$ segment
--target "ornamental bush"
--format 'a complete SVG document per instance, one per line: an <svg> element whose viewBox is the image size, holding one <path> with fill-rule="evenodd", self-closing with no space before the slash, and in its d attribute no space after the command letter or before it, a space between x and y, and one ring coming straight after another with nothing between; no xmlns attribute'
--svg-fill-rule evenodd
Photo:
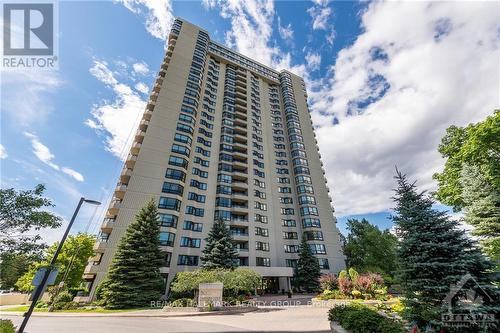
<svg viewBox="0 0 500 333"><path fill-rule="evenodd" d="M336 322L345 329L353 333L364 333L368 332L373 333L404 333L404 328L401 322L384 317L376 311L366 306L359 304L350 304L346 306L337 306L329 310L328 319Z"/></svg>
<svg viewBox="0 0 500 333"><path fill-rule="evenodd" d="M11 320L4 319L0 319L0 333L15 333L15 328Z"/></svg>
<svg viewBox="0 0 500 333"><path fill-rule="evenodd" d="M338 285L337 278L334 274L330 273L328 273L320 276L319 280L320 286L322 291L328 290L332 290L337 289Z"/></svg>

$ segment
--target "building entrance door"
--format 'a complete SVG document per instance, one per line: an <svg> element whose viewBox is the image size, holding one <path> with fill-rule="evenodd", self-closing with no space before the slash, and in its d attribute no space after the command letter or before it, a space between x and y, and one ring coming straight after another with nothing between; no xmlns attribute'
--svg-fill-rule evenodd
<svg viewBox="0 0 500 333"><path fill-rule="evenodd" d="M279 284L279 278L277 277L263 277L262 282L262 290L266 293L271 293L275 294L280 292Z"/></svg>

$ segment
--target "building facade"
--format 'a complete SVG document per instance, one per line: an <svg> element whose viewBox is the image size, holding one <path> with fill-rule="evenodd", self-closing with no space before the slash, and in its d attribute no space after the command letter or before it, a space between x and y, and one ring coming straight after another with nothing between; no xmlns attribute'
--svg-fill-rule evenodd
<svg viewBox="0 0 500 333"><path fill-rule="evenodd" d="M161 271L168 285L178 271L195 270L201 263L200 256L213 221L220 218L227 222L237 246L239 265L259 272L264 278L262 289L269 291L288 290L298 256L298 249L302 237L306 238L311 250L318 259L323 272L337 272L344 268L344 259L330 197L307 104L307 97L304 80L288 71L278 72L212 41L206 31L181 19L176 19L169 36L168 48L121 174L95 247L97 254L86 267L84 278L89 282L92 297L96 287L105 276L118 242L140 208L153 197L158 203L161 228L160 243L166 259Z"/></svg>

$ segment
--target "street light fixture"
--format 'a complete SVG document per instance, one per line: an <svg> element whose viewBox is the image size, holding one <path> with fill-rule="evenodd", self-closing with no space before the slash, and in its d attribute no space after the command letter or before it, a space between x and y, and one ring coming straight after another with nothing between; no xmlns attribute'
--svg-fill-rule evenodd
<svg viewBox="0 0 500 333"><path fill-rule="evenodd" d="M49 265L49 269L46 269L39 285L37 286L33 295L32 302L28 311L24 314L24 318L18 330L18 333L23 333L29 319L32 313L39 298L40 298L49 277L52 268L55 264L59 254L62 248L72 226L81 207L84 202L90 204L96 205L100 205L101 203L97 201L88 199L81 197L72 217L54 254Z"/></svg>

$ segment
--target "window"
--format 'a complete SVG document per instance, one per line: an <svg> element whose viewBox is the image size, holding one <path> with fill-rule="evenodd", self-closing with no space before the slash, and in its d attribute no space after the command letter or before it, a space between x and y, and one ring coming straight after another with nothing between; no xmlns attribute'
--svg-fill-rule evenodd
<svg viewBox="0 0 500 333"><path fill-rule="evenodd" d="M175 228L177 227L178 217L174 215L170 214L164 214L160 213L159 216L160 227L168 227Z"/></svg>
<svg viewBox="0 0 500 333"><path fill-rule="evenodd" d="M298 197L299 201L299 204L311 204L315 205L316 203L315 197L307 195L302 195Z"/></svg>
<svg viewBox="0 0 500 333"><path fill-rule="evenodd" d="M283 232L283 239L298 239L298 233L296 232Z"/></svg>
<svg viewBox="0 0 500 333"><path fill-rule="evenodd" d="M198 164L205 167L209 167L209 161L207 160L205 160L199 157L195 157L194 159L194 163L197 164Z"/></svg>
<svg viewBox="0 0 500 333"><path fill-rule="evenodd" d="M300 195L302 193L306 193L313 194L314 192L314 191L312 186L304 185L300 185L298 186L297 187L297 191Z"/></svg>
<svg viewBox="0 0 500 333"><path fill-rule="evenodd" d="M278 190L279 193L291 193L291 187L279 187Z"/></svg>
<svg viewBox="0 0 500 333"><path fill-rule="evenodd" d="M180 185L175 183L168 182L164 182L163 184L162 191L164 193L169 193L176 194L182 196L184 188Z"/></svg>
<svg viewBox="0 0 500 333"><path fill-rule="evenodd" d="M259 202L255 201L257 202L254 202L254 208L257 209L264 211L267 211L267 204Z"/></svg>
<svg viewBox="0 0 500 333"><path fill-rule="evenodd" d="M217 219L220 218L224 220L232 220L231 216L231 212L230 211L220 210L215 210L214 216L216 220ZM244 219L239 219L242 220Z"/></svg>
<svg viewBox="0 0 500 333"><path fill-rule="evenodd" d="M292 157L301 157L306 158L307 156L305 152L301 150L293 150L291 153Z"/></svg>
<svg viewBox="0 0 500 333"><path fill-rule="evenodd" d="M296 221L292 219L282 219L282 226L287 227L296 227Z"/></svg>
<svg viewBox="0 0 500 333"><path fill-rule="evenodd" d="M231 199L222 197L217 197L216 200L216 206L221 207L231 207Z"/></svg>
<svg viewBox="0 0 500 333"><path fill-rule="evenodd" d="M194 133L194 129L190 126L185 124L182 124L178 123L176 129L179 131L188 133L192 134Z"/></svg>
<svg viewBox="0 0 500 333"><path fill-rule="evenodd" d="M285 263L286 267L297 268L297 259L285 259Z"/></svg>
<svg viewBox="0 0 500 333"><path fill-rule="evenodd" d="M174 140L178 142L184 143L190 145L192 144L192 140L189 136L177 133L176 133L174 137Z"/></svg>
<svg viewBox="0 0 500 333"><path fill-rule="evenodd" d="M280 197L280 203L285 204L291 204L293 203L293 199L290 197Z"/></svg>
<svg viewBox="0 0 500 333"><path fill-rule="evenodd" d="M160 197L158 208L172 210L179 211L180 209L181 201L177 199L165 197Z"/></svg>
<svg viewBox="0 0 500 333"><path fill-rule="evenodd" d="M201 239L195 238L185 237L181 237L180 246L181 247L200 248L201 243Z"/></svg>
<svg viewBox="0 0 500 333"><path fill-rule="evenodd" d="M191 124L193 124L194 126L195 122L194 118L188 115L182 114L182 112L179 116L179 121L181 121Z"/></svg>
<svg viewBox="0 0 500 333"><path fill-rule="evenodd" d="M293 165L296 166L308 166L308 163L306 159L302 158L295 158L293 161Z"/></svg>
<svg viewBox="0 0 500 333"><path fill-rule="evenodd" d="M265 172L261 171L257 169L253 169L254 171L254 175L259 176L257 177L265 178Z"/></svg>
<svg viewBox="0 0 500 333"><path fill-rule="evenodd" d="M288 169L284 168L278 168L276 170L278 175L279 174L289 174L289 173Z"/></svg>
<svg viewBox="0 0 500 333"><path fill-rule="evenodd" d="M300 212L301 216L308 215L313 215L317 216L318 214L318 209L315 207L305 206L300 208Z"/></svg>
<svg viewBox="0 0 500 333"><path fill-rule="evenodd" d="M309 244L310 249L313 254L326 254L326 249L324 244Z"/></svg>
<svg viewBox="0 0 500 333"><path fill-rule="evenodd" d="M183 172L179 170L173 169L168 168L165 176L167 178L184 181L185 179L186 174Z"/></svg>
<svg viewBox="0 0 500 333"><path fill-rule="evenodd" d="M264 182L257 179L254 179L254 185L261 188L265 188L265 184Z"/></svg>
<svg viewBox="0 0 500 333"><path fill-rule="evenodd" d="M192 231L201 232L203 227L203 224L201 223L197 223L190 221L184 221L183 225L183 229Z"/></svg>
<svg viewBox="0 0 500 333"><path fill-rule="evenodd" d="M232 194L232 190L230 186L222 185L217 185L217 194L225 194L230 195Z"/></svg>
<svg viewBox="0 0 500 333"><path fill-rule="evenodd" d="M294 209L292 208L281 208L281 214L284 215L294 215Z"/></svg>
<svg viewBox="0 0 500 333"><path fill-rule="evenodd" d="M259 214L255 214L254 219L255 221L263 223L268 223L268 221L267 216L261 215Z"/></svg>
<svg viewBox="0 0 500 333"><path fill-rule="evenodd" d="M202 178L208 178L208 172L204 171L201 170L201 169L193 167L192 172L193 175L196 175Z"/></svg>
<svg viewBox="0 0 500 333"><path fill-rule="evenodd" d="M278 183L282 183L289 184L290 182L290 178L284 177L279 177L278 179Z"/></svg>
<svg viewBox="0 0 500 333"><path fill-rule="evenodd" d="M198 256L184 255L179 255L178 258L178 265L191 266L198 266L198 261L199 257Z"/></svg>
<svg viewBox="0 0 500 333"><path fill-rule="evenodd" d="M269 243L265 242L256 241L256 250L263 251L264 251L268 252L270 250Z"/></svg>
<svg viewBox="0 0 500 333"><path fill-rule="evenodd" d="M160 232L159 237L160 245L163 246L168 246L173 247L175 238L175 234L170 232Z"/></svg>
<svg viewBox="0 0 500 333"><path fill-rule="evenodd" d="M320 269L328 269L330 268L329 263L327 258L318 258L318 262L320 267Z"/></svg>
<svg viewBox="0 0 500 333"><path fill-rule="evenodd" d="M306 218L302 219L302 224L303 228L309 228L314 227L319 228L321 227L320 220L316 218Z"/></svg>
<svg viewBox="0 0 500 333"><path fill-rule="evenodd" d="M165 256L164 257L164 261L162 265L164 267L170 267L171 260L172 254L171 252L164 252Z"/></svg>
<svg viewBox="0 0 500 333"><path fill-rule="evenodd" d="M264 199L266 198L266 193L258 190L254 190L254 196L259 198Z"/></svg>
<svg viewBox="0 0 500 333"><path fill-rule="evenodd" d="M299 175L300 176L296 176L295 179L297 184L312 184L312 182L311 177L307 176Z"/></svg>
<svg viewBox="0 0 500 333"><path fill-rule="evenodd" d="M259 266L270 267L271 263L270 262L270 258L256 257L256 266Z"/></svg>
<svg viewBox="0 0 500 333"><path fill-rule="evenodd" d="M201 208L197 208L192 206L186 206L185 213L185 214L197 216L202 217L204 216L204 209Z"/></svg>
<svg viewBox="0 0 500 333"><path fill-rule="evenodd" d="M268 237L269 235L269 233L267 228L255 227L255 234L259 236Z"/></svg>
<svg viewBox="0 0 500 333"><path fill-rule="evenodd" d="M197 188L201 190L206 190L207 188L207 184L202 182L200 182L196 180L191 180L190 182L190 186L193 187Z"/></svg>
<svg viewBox="0 0 500 333"><path fill-rule="evenodd" d="M188 200L192 200L197 202L204 203L206 198L206 196L205 195L201 195L193 192L189 192L188 195Z"/></svg>
<svg viewBox="0 0 500 333"><path fill-rule="evenodd" d="M218 182L227 183L231 184L232 182L232 176L223 174L218 174L217 179Z"/></svg>
<svg viewBox="0 0 500 333"><path fill-rule="evenodd" d="M186 169L188 165L188 161L185 159L180 157L174 156L170 156L169 161L169 165L177 166L182 167Z"/></svg>
<svg viewBox="0 0 500 333"><path fill-rule="evenodd" d="M299 245L284 245L284 252L287 253L298 253L299 251Z"/></svg>
<svg viewBox="0 0 500 333"><path fill-rule="evenodd" d="M323 240L323 235L321 231L305 231L303 234L305 239L308 240Z"/></svg>
<svg viewBox="0 0 500 333"><path fill-rule="evenodd" d="M294 173L297 174L305 174L309 175L310 173L310 171L308 167L300 166L294 168Z"/></svg>
<svg viewBox="0 0 500 333"><path fill-rule="evenodd" d="M206 157L210 157L210 151L208 150L206 150L200 147L196 147L195 151L200 154Z"/></svg>
<svg viewBox="0 0 500 333"><path fill-rule="evenodd" d="M178 145L173 143L171 151L175 153L181 154L189 157L190 153L190 149L184 146Z"/></svg>

